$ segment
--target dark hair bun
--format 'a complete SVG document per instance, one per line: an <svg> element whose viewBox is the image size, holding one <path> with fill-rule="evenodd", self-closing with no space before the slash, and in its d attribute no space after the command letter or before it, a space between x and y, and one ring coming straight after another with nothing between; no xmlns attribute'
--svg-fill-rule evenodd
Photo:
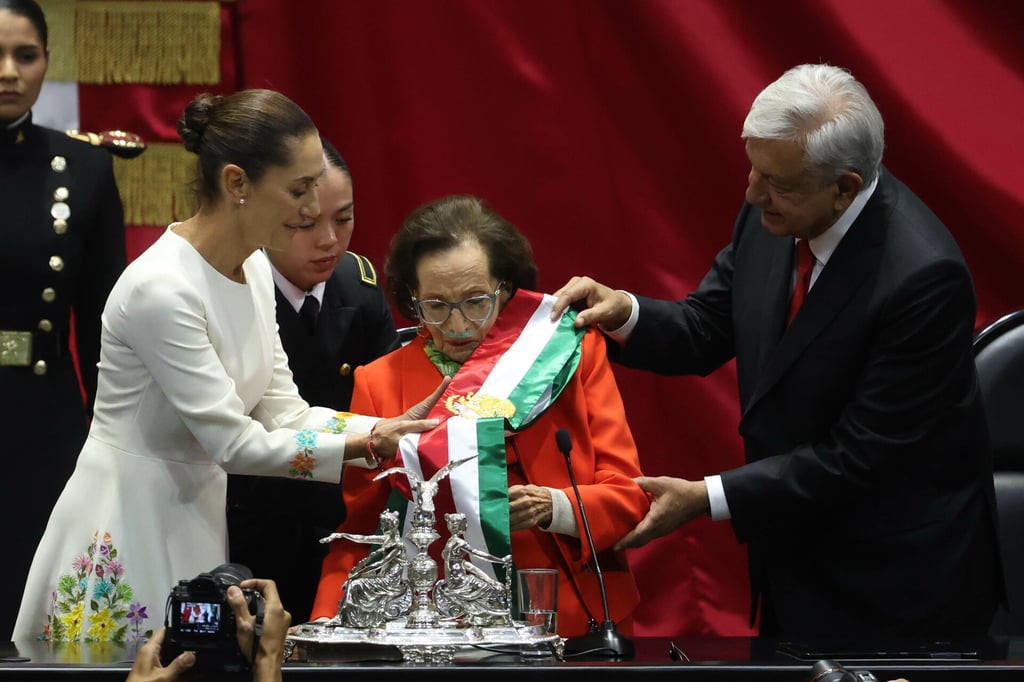
<svg viewBox="0 0 1024 682"><path fill-rule="evenodd" d="M205 132L210 123L210 112L224 97L208 93L204 93L199 95L186 106L183 116L177 122L177 130L184 143L185 150L199 154Z"/></svg>
<svg viewBox="0 0 1024 682"><path fill-rule="evenodd" d="M177 129L186 149L198 156L198 175L195 187L202 204L211 205L223 199L222 172L225 165L231 164L243 169L250 182L258 183L269 168L285 167L292 163L296 147L305 136L317 134L316 127L305 112L284 95L270 90L250 89L226 95L200 94L189 103L177 123Z"/></svg>

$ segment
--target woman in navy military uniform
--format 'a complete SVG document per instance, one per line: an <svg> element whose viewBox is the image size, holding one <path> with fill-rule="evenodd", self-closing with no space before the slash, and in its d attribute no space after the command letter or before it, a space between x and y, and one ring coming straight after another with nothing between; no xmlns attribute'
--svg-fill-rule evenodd
<svg viewBox="0 0 1024 682"><path fill-rule="evenodd" d="M347 164L335 147L321 137L326 163L325 175L320 179L319 198L321 212L313 226L296 234L288 251L267 251L275 281L276 313L280 336L299 393L308 403L348 411L351 400L355 369L399 347L399 340L391 310L378 283L376 269L366 257L347 251L354 228L353 180ZM248 566L255 574L272 577L295 622L308 621L319 582L322 561L329 547L317 541L335 530L345 519L344 503L338 485L234 474L228 476L228 522L231 560Z"/></svg>
<svg viewBox="0 0 1024 682"><path fill-rule="evenodd" d="M105 150L32 123L31 109L39 94L48 65L47 28L43 12L34 0L0 0L0 277L0 426L4 472L0 496L5 501L3 583L8 587L0 601L0 639L9 637L17 614L19 593L50 512L72 469L86 436L87 421L96 385L100 338L100 317L105 300L126 262L122 205L115 183L110 156ZM72 354L78 356L81 384Z"/></svg>

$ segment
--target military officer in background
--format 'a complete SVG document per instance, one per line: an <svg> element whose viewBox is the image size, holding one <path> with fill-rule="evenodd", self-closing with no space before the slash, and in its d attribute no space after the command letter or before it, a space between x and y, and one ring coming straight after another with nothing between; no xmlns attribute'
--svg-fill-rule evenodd
<svg viewBox="0 0 1024 682"><path fill-rule="evenodd" d="M302 398L311 403L348 411L355 368L399 347L395 324L372 264L365 257L346 251L354 228L354 209L351 177L347 164L332 145L323 139L327 169L319 184L320 214L312 228L298 230L288 251L267 251L275 279L279 333ZM317 542L343 522L345 513L339 485L229 474L228 493L228 524L231 561L246 565L256 574L273 578L296 623L308 621L327 547Z"/></svg>
<svg viewBox="0 0 1024 682"><path fill-rule="evenodd" d="M107 295L126 263L123 211L107 150L33 123L31 109L37 99L48 67L47 26L42 10L33 0L0 0L0 273L0 452L5 466L0 491L4 506L4 554L0 579L8 587L0 599L0 638L7 640L12 630L32 554L42 535L49 513L69 476L86 436L88 419L96 389L100 339L100 317Z"/></svg>

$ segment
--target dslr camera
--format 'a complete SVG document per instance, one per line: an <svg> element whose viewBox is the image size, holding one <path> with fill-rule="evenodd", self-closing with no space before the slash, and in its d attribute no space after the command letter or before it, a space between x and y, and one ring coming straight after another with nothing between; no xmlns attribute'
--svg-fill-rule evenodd
<svg viewBox="0 0 1024 682"><path fill-rule="evenodd" d="M194 670L198 672L242 672L250 669L249 659L240 651L237 639L237 623L227 597L228 588L253 577L251 570L240 564L226 563L188 580L181 580L172 590L167 600L165 615L166 631L160 657L165 665L184 651L193 651L196 655ZM242 589L250 614L257 616L253 652L257 648L264 610L264 598L256 589Z"/></svg>
<svg viewBox="0 0 1024 682"><path fill-rule="evenodd" d="M866 671L851 671L846 669L839 663L827 660L820 660L813 665L811 673L810 682L879 682L876 676L870 672Z"/></svg>

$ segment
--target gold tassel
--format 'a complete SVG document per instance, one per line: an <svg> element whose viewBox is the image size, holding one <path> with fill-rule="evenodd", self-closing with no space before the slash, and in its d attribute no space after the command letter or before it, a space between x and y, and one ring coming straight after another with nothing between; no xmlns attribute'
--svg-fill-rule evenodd
<svg viewBox="0 0 1024 682"><path fill-rule="evenodd" d="M195 196L192 187L197 169L197 156L187 151L180 143L149 143L145 152L135 159L113 158L115 176L124 208L126 225L144 225L165 226L170 223L190 217L196 210Z"/></svg>
<svg viewBox="0 0 1024 682"><path fill-rule="evenodd" d="M56 81L73 82L77 81L77 61L74 46L76 0L38 0L45 14L48 31L49 64L47 71L47 80Z"/></svg>
<svg viewBox="0 0 1024 682"><path fill-rule="evenodd" d="M78 61L78 81L82 83L104 84L127 83L168 84L216 84L220 82L220 11L218 2L157 2L147 1L92 0L75 4L74 46Z"/></svg>

